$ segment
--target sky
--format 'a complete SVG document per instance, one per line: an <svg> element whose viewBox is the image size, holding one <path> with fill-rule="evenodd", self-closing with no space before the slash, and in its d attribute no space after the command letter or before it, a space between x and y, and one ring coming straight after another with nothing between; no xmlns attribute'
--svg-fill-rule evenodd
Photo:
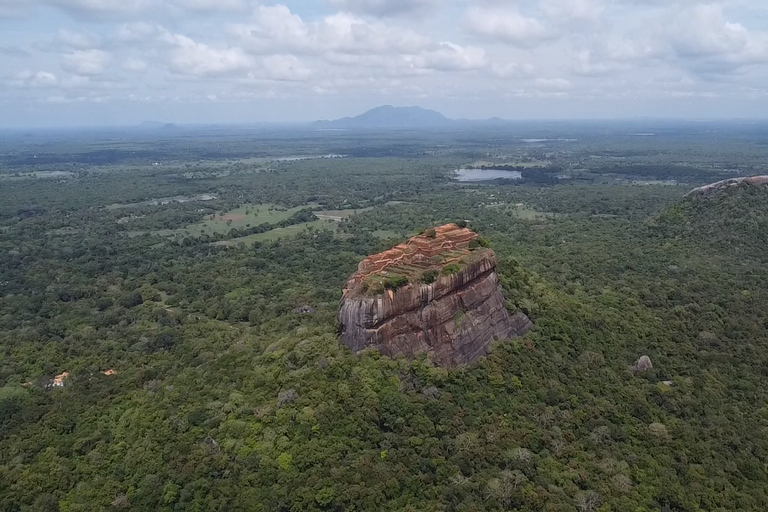
<svg viewBox="0 0 768 512"><path fill-rule="evenodd" d="M299 122L355 115L381 104L433 108L452 118L560 119L649 118L768 118L768 1L755 0L286 0L279 4L249 0L0 0L0 127L132 125L144 121L211 123Z"/></svg>

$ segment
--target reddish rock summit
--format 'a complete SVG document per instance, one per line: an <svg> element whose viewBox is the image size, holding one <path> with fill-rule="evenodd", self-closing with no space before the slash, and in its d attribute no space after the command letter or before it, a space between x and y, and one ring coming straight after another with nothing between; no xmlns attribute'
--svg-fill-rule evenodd
<svg viewBox="0 0 768 512"><path fill-rule="evenodd" d="M437 365L450 367L473 362L486 355L493 339L507 339L525 334L533 325L521 311L512 314L507 310L495 270L496 262L494 252L484 246L476 233L452 223L426 231L389 250L364 259L345 285L339 315L342 343L356 352L373 346L386 356L404 355L411 358L424 353Z"/></svg>

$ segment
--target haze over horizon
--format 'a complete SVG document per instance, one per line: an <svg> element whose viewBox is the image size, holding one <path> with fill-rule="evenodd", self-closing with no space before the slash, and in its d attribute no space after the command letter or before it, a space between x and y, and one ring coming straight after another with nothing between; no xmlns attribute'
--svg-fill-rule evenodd
<svg viewBox="0 0 768 512"><path fill-rule="evenodd" d="M768 6L755 0L694 1L690 0L540 0L527 4L494 0L364 0L286 1L274 4L237 0L0 0L0 128L138 124L146 120L182 123L306 122L357 115L381 104L414 105L436 110L450 118L573 119L656 117L665 118L765 118L768 111Z"/></svg>

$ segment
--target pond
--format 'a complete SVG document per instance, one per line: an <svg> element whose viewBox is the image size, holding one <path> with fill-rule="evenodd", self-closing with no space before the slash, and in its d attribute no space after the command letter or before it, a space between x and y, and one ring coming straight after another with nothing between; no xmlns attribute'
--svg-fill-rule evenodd
<svg viewBox="0 0 768 512"><path fill-rule="evenodd" d="M522 174L518 171L501 170L487 169L473 168L471 169L459 169L455 171L455 180L462 182L473 182L486 181L498 179L507 179L518 180L522 178Z"/></svg>

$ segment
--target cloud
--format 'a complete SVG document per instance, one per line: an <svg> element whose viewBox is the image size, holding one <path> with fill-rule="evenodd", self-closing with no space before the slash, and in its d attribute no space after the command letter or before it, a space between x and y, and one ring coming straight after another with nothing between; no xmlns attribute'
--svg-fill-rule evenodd
<svg viewBox="0 0 768 512"><path fill-rule="evenodd" d="M488 40L508 43L519 46L531 46L551 36L548 31L541 22L534 18L525 16L513 8L499 5L470 6L465 13L465 25L469 32Z"/></svg>
<svg viewBox="0 0 768 512"><path fill-rule="evenodd" d="M22 58L26 57L30 57L30 53L23 49L16 46L0 46L0 54L5 56Z"/></svg>
<svg viewBox="0 0 768 512"><path fill-rule="evenodd" d="M168 60L169 69L178 74L210 77L240 74L253 67L254 61L242 49L234 47L219 49L195 41L187 36L166 32L163 38L172 48Z"/></svg>
<svg viewBox="0 0 768 512"><path fill-rule="evenodd" d="M174 0L172 5L178 8L194 11L209 12L215 12L244 11L248 9L250 3L246 0Z"/></svg>
<svg viewBox="0 0 768 512"><path fill-rule="evenodd" d="M487 66L487 61L484 49L473 47L464 47L448 42L440 42L435 49L425 51L416 57L415 60L417 67L442 71L464 71L481 69Z"/></svg>
<svg viewBox="0 0 768 512"><path fill-rule="evenodd" d="M28 70L16 72L8 82L10 85L23 88L27 88L31 87L36 88L48 88L57 86L59 83L59 79L55 74L45 71L39 71L35 72Z"/></svg>
<svg viewBox="0 0 768 512"><path fill-rule="evenodd" d="M115 37L119 43L145 43L153 41L164 32L161 27L145 22L134 22L120 25L116 30Z"/></svg>
<svg viewBox="0 0 768 512"><path fill-rule="evenodd" d="M668 41L674 56L679 64L696 72L704 74L729 74L745 66L768 63L768 33L749 30L739 23L730 22L725 19L721 5L697 5L690 9L681 10L667 30Z"/></svg>
<svg viewBox="0 0 768 512"><path fill-rule="evenodd" d="M606 7L601 0L541 0L540 6L543 13L551 19L581 22L595 22L599 20Z"/></svg>
<svg viewBox="0 0 768 512"><path fill-rule="evenodd" d="M492 76L501 79L524 78L529 78L535 74L535 67L528 63L510 63L492 62L489 69Z"/></svg>
<svg viewBox="0 0 768 512"><path fill-rule="evenodd" d="M314 71L297 57L290 55L274 55L263 58L255 70L250 72L248 76L252 79L258 79L282 81L304 81L309 79L314 75Z"/></svg>
<svg viewBox="0 0 768 512"><path fill-rule="evenodd" d="M90 76L99 75L103 73L110 59L110 55L103 51L92 49L94 50L77 51L69 53L63 56L61 62L62 69L72 74L84 76Z"/></svg>
<svg viewBox="0 0 768 512"><path fill-rule="evenodd" d="M148 66L146 62L140 59L133 57L128 57L121 63L121 67L127 71L136 72L142 72L146 70Z"/></svg>
<svg viewBox="0 0 768 512"><path fill-rule="evenodd" d="M331 0L331 5L349 12L367 15L386 17L387 16L397 16L432 10L440 5L440 0Z"/></svg>
<svg viewBox="0 0 768 512"><path fill-rule="evenodd" d="M157 5L151 0L39 0L38 3L59 8L75 18L89 20L117 20L126 18L136 16Z"/></svg>
<svg viewBox="0 0 768 512"><path fill-rule="evenodd" d="M534 84L537 90L548 92L564 92L569 90L573 87L571 81L561 78L555 78L551 79L543 78L539 78L534 81Z"/></svg>
<svg viewBox="0 0 768 512"><path fill-rule="evenodd" d="M64 29L61 29L54 43L57 48L61 48L62 45L68 48L78 50L83 50L92 49L100 45L96 36L82 32L72 31Z"/></svg>
<svg viewBox="0 0 768 512"><path fill-rule="evenodd" d="M387 54L399 52L412 52L424 47L429 43L428 39L406 29L388 26L378 22L368 22L348 13L338 13L314 22L306 22L283 5L258 7L252 24L236 24L230 27L230 31L248 51L259 54L280 53L288 53L310 55L320 55L330 52L336 52L352 54Z"/></svg>

